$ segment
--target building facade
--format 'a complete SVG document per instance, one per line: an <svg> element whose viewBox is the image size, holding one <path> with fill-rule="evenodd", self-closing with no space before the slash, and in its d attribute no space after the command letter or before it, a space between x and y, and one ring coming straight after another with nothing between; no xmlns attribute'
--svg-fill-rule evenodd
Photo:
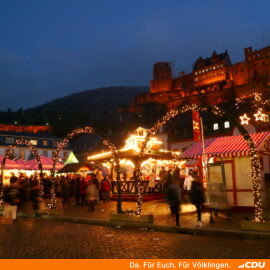
<svg viewBox="0 0 270 270"><path fill-rule="evenodd" d="M131 107L133 111L139 110L141 105L153 102L165 104L169 109L180 105L185 102L196 103L206 102L210 104L224 103L230 101L232 97L240 97L255 91L259 92L269 94L270 88L270 46L258 50L254 50L250 47L244 49L244 61L238 63L232 64L228 51L218 54L214 51L210 57L205 58L199 57L195 62L191 73L180 72L179 76L174 78L172 72L172 63L160 62L154 64L153 71L153 78L150 83L150 92L145 94L138 95L135 99Z"/></svg>
<svg viewBox="0 0 270 270"><path fill-rule="evenodd" d="M45 133L51 130L51 127L43 128L43 126L20 126L4 125L0 125L0 156L4 156L6 153L10 145L14 144L17 139L22 139L30 141L33 145L37 148L39 155L44 156L51 158L53 157L53 153L56 149L58 144L62 139L51 134ZM25 145L18 145L14 150L10 158L15 159L29 160L34 158L29 148ZM71 151L70 144L60 153L61 160L65 161L69 155Z"/></svg>

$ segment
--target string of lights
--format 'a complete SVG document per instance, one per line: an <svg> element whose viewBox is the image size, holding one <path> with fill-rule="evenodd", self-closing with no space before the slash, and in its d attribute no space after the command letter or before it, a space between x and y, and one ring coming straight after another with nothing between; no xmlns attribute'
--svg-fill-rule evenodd
<svg viewBox="0 0 270 270"><path fill-rule="evenodd" d="M51 188L50 192L51 198L51 202L46 206L52 209L56 208L56 194L55 189L56 187L55 170L57 162L59 162L60 158L60 154L62 151L73 138L78 135L83 134L97 134L103 138L102 141L105 146L108 147L113 154L113 158L116 165L115 167L117 175L117 180L120 186L120 168L118 155L118 151L117 151L115 146L106 136L96 129L92 127L88 126L87 126L83 128L79 128L74 130L65 137L62 141L58 143L56 151L53 152L53 161L51 175ZM118 211L122 211L121 208L121 203L118 203Z"/></svg>
<svg viewBox="0 0 270 270"><path fill-rule="evenodd" d="M218 106L217 105L211 106L204 104L200 106L193 104L191 105L186 105L182 107L177 109L173 109L168 112L159 120L156 123L152 128L148 130L147 134L141 148L140 153L139 160L135 167L136 173L135 173L137 184L138 195L137 202L137 210L136 212L139 216L142 212L142 208L143 196L142 192L140 188L141 175L140 170L141 163L145 154L145 149L150 137L158 132L160 128L170 120L180 114L190 111L197 111L201 112L209 110L215 115L221 117L226 117L233 121L236 126L246 141L250 149L252 187L253 193L253 197L255 209L255 222L264 222L263 215L262 200L260 191L262 182L261 179L261 166L260 161L257 150L248 132L229 112L225 111ZM253 95L255 102L261 101L260 95L255 94ZM236 109L238 106L242 102L242 98L236 101Z"/></svg>
<svg viewBox="0 0 270 270"><path fill-rule="evenodd" d="M17 146L23 145L28 147L35 158L38 164L38 166L40 173L40 196L43 196L43 172L42 165L41 161L40 156L36 147L28 140L22 139L23 138L15 140L14 144L10 145L9 146L2 161L1 166L1 174L0 193L0 204L4 203L3 202L3 180L5 168L6 161L12 154Z"/></svg>

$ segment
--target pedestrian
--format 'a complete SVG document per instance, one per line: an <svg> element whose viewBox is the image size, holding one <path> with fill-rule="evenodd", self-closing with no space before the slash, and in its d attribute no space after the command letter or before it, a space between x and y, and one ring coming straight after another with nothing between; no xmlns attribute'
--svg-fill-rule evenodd
<svg viewBox="0 0 270 270"><path fill-rule="evenodd" d="M89 207L88 209L89 211L93 211L95 210L94 208L95 204L97 204L99 200L99 196L98 183L97 179L93 177L93 178L88 181L88 184L86 192L86 199Z"/></svg>
<svg viewBox="0 0 270 270"><path fill-rule="evenodd" d="M80 188L80 199L81 199L80 203L81 205L85 205L86 201L86 193L87 185L88 185L84 177L82 177L80 183L79 190Z"/></svg>
<svg viewBox="0 0 270 270"><path fill-rule="evenodd" d="M110 196L111 184L107 177L105 176L101 183L102 196L104 204L106 202L108 202L110 201Z"/></svg>
<svg viewBox="0 0 270 270"><path fill-rule="evenodd" d="M155 189L156 179L156 173L154 169L152 169L152 171L149 177L149 191L150 193L154 193Z"/></svg>
<svg viewBox="0 0 270 270"><path fill-rule="evenodd" d="M194 180L192 181L190 193L190 197L191 203L195 205L197 212L197 216L198 226L201 227L203 226L201 219L201 209L202 205L205 201L205 197L203 188L200 181L199 177L194 177Z"/></svg>
<svg viewBox="0 0 270 270"><path fill-rule="evenodd" d="M163 186L165 190L167 189L170 184L172 180L171 169L167 169L169 170L166 172L164 185Z"/></svg>
<svg viewBox="0 0 270 270"><path fill-rule="evenodd" d="M180 226L180 215L179 213L180 209L179 205L181 202L181 195L179 186L177 182L173 182L171 181L167 188L167 201L170 206L171 214L174 215L175 215L176 225L176 226Z"/></svg>
<svg viewBox="0 0 270 270"><path fill-rule="evenodd" d="M190 201L190 193L192 181L194 180L193 175L194 175L194 171L191 169L190 169L187 176L185 178L184 185L183 185L185 192L186 190L187 197L187 201Z"/></svg>
<svg viewBox="0 0 270 270"><path fill-rule="evenodd" d="M32 203L32 206L35 212L35 218L38 219L40 218L39 210L40 196L40 186L38 182L38 180L34 180L33 182L32 180L31 186L29 192L29 198Z"/></svg>
<svg viewBox="0 0 270 270"><path fill-rule="evenodd" d="M16 186L16 179L14 178L12 179L10 179L10 186L4 188L3 192L4 210L4 216L5 218L9 218L13 221L15 221L17 217L17 212L18 206L21 202L21 195L19 190Z"/></svg>
<svg viewBox="0 0 270 270"><path fill-rule="evenodd" d="M173 171L172 176L171 177L173 182L178 182L176 183L180 184L180 171L178 167L176 167Z"/></svg>
<svg viewBox="0 0 270 270"><path fill-rule="evenodd" d="M70 192L70 185L67 179L65 177L61 182L61 190L62 204L63 208L68 207L69 207Z"/></svg>
<svg viewBox="0 0 270 270"><path fill-rule="evenodd" d="M74 191L76 203L76 205L80 205L81 198L80 193L80 177L78 174L75 179Z"/></svg>

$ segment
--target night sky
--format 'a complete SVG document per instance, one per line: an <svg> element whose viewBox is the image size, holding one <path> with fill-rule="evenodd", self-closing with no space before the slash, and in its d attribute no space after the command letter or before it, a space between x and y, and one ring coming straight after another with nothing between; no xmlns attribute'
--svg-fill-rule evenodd
<svg viewBox="0 0 270 270"><path fill-rule="evenodd" d="M200 55L204 57L211 55L214 49L220 53L227 49L234 63L243 60L243 48L251 46L257 49L270 44L270 18L269 14L270 4L269 0L222 0L116 0L0 0L0 110L25 108L37 105L76 92L106 86L148 86L152 75L152 64L159 61L174 61L175 73L183 70L190 72L195 59Z"/></svg>

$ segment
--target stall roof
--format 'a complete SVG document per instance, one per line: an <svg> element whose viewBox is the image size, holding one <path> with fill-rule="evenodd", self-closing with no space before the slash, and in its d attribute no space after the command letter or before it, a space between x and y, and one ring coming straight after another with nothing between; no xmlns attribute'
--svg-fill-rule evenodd
<svg viewBox="0 0 270 270"><path fill-rule="evenodd" d="M249 148L247 144L242 135L235 136L229 136L213 138L205 140L205 154L209 157L214 156L218 156L226 158L227 157L238 157L249 156L250 152ZM196 142L190 147L182 154L180 156L181 159L197 159L203 155L202 142ZM270 131L265 132L254 133L250 135L257 149L268 139L270 138Z"/></svg>
<svg viewBox="0 0 270 270"><path fill-rule="evenodd" d="M145 153L144 159L152 158L157 159L174 159L175 157L175 155L170 151L151 151ZM118 155L120 159L135 159L139 157L139 152L138 152L133 149L129 149L125 150L122 150L118 151ZM101 152L100 154L94 155L88 157L88 161L104 161L109 160L113 158L113 156L112 152Z"/></svg>
<svg viewBox="0 0 270 270"><path fill-rule="evenodd" d="M58 173L63 173L76 172L82 167L88 167L90 171L92 169L90 165L89 164L75 163L70 163L66 165L63 168L58 171Z"/></svg>
<svg viewBox="0 0 270 270"><path fill-rule="evenodd" d="M38 164L35 158L34 159L26 161L24 160L14 160L6 159L5 165L5 169L10 170L14 169L21 170L39 170ZM42 169L45 170L51 170L52 168L53 160L49 158L44 156L40 156L40 158L42 165ZM62 169L64 165L62 163L58 162L57 162L56 166L56 170ZM2 156L0 156L0 163L2 163L4 157Z"/></svg>

